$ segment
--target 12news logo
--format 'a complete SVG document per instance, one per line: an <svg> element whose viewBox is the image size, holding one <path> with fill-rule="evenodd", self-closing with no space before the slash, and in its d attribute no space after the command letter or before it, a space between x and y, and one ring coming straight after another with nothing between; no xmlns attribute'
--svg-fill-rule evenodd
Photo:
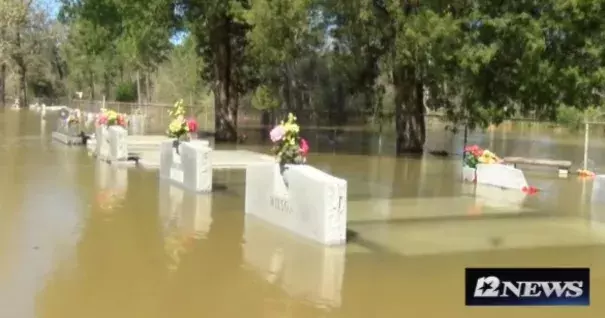
<svg viewBox="0 0 605 318"><path fill-rule="evenodd" d="M491 268L466 268L466 305L473 306L588 306L590 302L590 273L588 268Z"/></svg>

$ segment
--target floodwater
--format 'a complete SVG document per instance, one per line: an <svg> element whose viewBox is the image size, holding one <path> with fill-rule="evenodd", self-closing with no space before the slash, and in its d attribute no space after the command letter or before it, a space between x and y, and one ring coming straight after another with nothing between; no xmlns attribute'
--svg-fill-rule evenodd
<svg viewBox="0 0 605 318"><path fill-rule="evenodd" d="M215 181L220 187L211 195L194 196L172 186L158 183L157 173L135 170L119 170L96 162L81 148L70 148L50 142L51 118L44 127L35 113L7 111L0 115L0 318L76 318L299 317L546 317L603 317L605 309L605 231L605 209L592 204L592 183L572 176L560 180L552 170L527 170L528 181L544 191L528 198L519 193L465 185L460 182L460 156L445 158L434 156L396 159L388 154L393 140L355 134L307 134L313 148L323 151L311 155L310 163L349 181L349 229L354 235L345 248L323 248L243 215L243 172L218 173ZM523 267L578 266L591 268L591 306L587 308L472 308L464 306L464 268L480 266L497 267ZM505 155L540 156L583 161L582 138L556 134L550 128L502 127L493 132L471 134L469 140ZM463 141L436 130L429 135L428 148L460 149ZM605 163L605 146L592 139L589 166L600 171ZM267 146L246 148L266 151ZM257 133L249 132L251 142ZM361 155L370 152L384 155Z"/></svg>

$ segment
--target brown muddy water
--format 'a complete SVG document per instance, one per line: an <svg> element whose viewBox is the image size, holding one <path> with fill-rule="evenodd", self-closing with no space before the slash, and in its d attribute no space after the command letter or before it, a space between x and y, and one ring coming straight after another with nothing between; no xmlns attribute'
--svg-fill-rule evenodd
<svg viewBox="0 0 605 318"><path fill-rule="evenodd" d="M605 313L605 228L605 206L590 205L592 184L572 176L560 180L554 171L527 170L528 181L544 190L533 197L464 185L459 181L460 157L395 158L389 155L393 138L347 133L307 134L313 148L322 152L312 154L311 163L349 181L349 228L356 235L344 248L323 248L243 215L243 172L218 173L215 182L222 186L210 196L195 196L158 182L157 173L138 170L115 170L97 163L80 148L69 148L49 141L54 119L42 126L35 113L7 111L0 115L0 318L62 318L311 317L602 317ZM470 308L464 306L464 268L471 266L506 267L590 266L592 305L587 308ZM550 157L582 161L582 138L558 134L548 128L504 127L492 132L471 134L470 141L495 150L498 154ZM428 148L461 149L462 137L451 138L438 129L429 134ZM595 137L591 143L590 166L600 172L605 165L605 145ZM266 151L266 146L244 148ZM250 141L254 141L256 132L250 132Z"/></svg>

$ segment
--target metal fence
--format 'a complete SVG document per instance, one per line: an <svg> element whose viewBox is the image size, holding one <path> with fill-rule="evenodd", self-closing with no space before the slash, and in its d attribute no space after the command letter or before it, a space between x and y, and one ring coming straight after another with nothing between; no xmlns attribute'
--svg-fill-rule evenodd
<svg viewBox="0 0 605 318"><path fill-rule="evenodd" d="M108 101L72 100L65 105L73 108L77 108L84 112L90 112L97 113L104 107L120 113L129 114L140 114L145 115L146 121L146 133L163 133L171 121L169 114L172 104L152 103L145 103L143 104ZM187 117L193 117L197 120L200 130L209 131L214 131L214 107L194 106L188 105L184 106Z"/></svg>

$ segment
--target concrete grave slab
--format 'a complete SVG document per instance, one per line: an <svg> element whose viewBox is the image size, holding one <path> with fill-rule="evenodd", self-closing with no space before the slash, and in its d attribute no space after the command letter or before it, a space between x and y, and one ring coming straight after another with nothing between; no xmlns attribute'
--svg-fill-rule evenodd
<svg viewBox="0 0 605 318"><path fill-rule="evenodd" d="M304 237L308 238L326 245L337 245L346 243L347 201L347 181L330 175L309 165L286 165L283 176L277 163L262 163L250 164L246 170L245 201L245 212Z"/></svg>

